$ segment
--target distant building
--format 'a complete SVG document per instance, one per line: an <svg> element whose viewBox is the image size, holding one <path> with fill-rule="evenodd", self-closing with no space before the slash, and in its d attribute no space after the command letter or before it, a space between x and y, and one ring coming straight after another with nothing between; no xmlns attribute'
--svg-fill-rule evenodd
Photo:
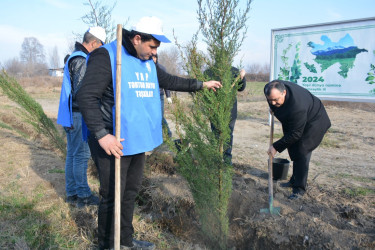
<svg viewBox="0 0 375 250"><path fill-rule="evenodd" d="M64 68L58 68L56 69L49 69L49 75L53 77L61 77L63 76Z"/></svg>

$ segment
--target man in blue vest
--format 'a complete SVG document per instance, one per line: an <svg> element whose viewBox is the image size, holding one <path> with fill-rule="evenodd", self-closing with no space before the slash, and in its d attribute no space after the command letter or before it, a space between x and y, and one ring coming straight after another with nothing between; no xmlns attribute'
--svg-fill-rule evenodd
<svg viewBox="0 0 375 250"><path fill-rule="evenodd" d="M121 140L117 142L114 132L116 76L116 41L106 45L93 52L88 60L86 73L83 80L82 86L77 95L79 106L90 133L89 142L91 153L99 173L101 199L98 214L98 241L100 249L113 248L114 244L114 181L115 157L121 159L121 237L120 242L122 246L138 249L155 249L155 244L144 241L133 240L134 229L132 223L135 199L141 186L145 161L145 152L150 151L162 143L162 119L159 86L165 89L180 91L194 91L206 88L214 90L221 87L220 82L216 81L201 82L194 79L186 79L171 75L161 69L152 61L152 56L157 54L157 50L161 42L167 43L171 42L163 34L161 21L155 17L143 17L130 31L123 29L122 45L121 80Z"/></svg>
<svg viewBox="0 0 375 250"><path fill-rule="evenodd" d="M104 44L106 38L106 34L104 29L100 27L91 27L84 35L82 44L76 41L74 52L66 59L58 113L57 123L63 126L67 137L67 151L65 169L66 195L67 195L66 202L70 204L76 204L77 207L81 208L88 205L99 205L99 198L91 193L90 187L87 182L87 163L90 156L90 150L87 142L83 141L82 136L82 118L77 101L77 92L81 86L82 80L86 70L86 55Z"/></svg>

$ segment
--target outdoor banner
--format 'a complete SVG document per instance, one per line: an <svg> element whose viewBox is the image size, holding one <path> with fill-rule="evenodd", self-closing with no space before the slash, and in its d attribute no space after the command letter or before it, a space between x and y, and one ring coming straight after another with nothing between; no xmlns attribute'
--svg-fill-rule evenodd
<svg viewBox="0 0 375 250"><path fill-rule="evenodd" d="M363 19L296 27L277 29L271 30L271 80L277 79L289 81L293 82L307 89L315 95L323 99L330 100L375 102L375 18Z"/></svg>

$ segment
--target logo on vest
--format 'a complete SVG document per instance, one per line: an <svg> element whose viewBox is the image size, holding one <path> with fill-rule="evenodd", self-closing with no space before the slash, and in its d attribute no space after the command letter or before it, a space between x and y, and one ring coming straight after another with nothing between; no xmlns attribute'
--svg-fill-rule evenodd
<svg viewBox="0 0 375 250"><path fill-rule="evenodd" d="M149 73L150 71L151 73L151 67L149 62L146 62L146 67Z"/></svg>
<svg viewBox="0 0 375 250"><path fill-rule="evenodd" d="M136 72L135 73L137 80L136 82L128 82L128 85L129 89L134 89L135 93L137 98L141 98L154 97L154 91L156 88L156 84L153 82L148 82L148 77L149 77L148 73Z"/></svg>

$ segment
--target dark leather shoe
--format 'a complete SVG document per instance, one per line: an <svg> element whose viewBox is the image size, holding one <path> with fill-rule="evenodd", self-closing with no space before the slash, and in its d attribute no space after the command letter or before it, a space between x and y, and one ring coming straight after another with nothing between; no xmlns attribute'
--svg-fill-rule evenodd
<svg viewBox="0 0 375 250"><path fill-rule="evenodd" d="M296 200L302 198L302 195L296 194L292 193L294 194L292 194L287 198L290 200Z"/></svg>
<svg viewBox="0 0 375 250"><path fill-rule="evenodd" d="M292 183L289 181L290 182L282 183L281 182L280 187L287 188L288 188L292 187Z"/></svg>
<svg viewBox="0 0 375 250"><path fill-rule="evenodd" d="M65 202L66 200L66 203L74 205L72 204L75 204L77 202L78 196L76 195L72 195L74 196L67 196Z"/></svg>
<svg viewBox="0 0 375 250"><path fill-rule="evenodd" d="M156 245L150 242L145 241L141 241L133 239L132 242L132 246L124 246L122 245L120 249L125 250L154 250Z"/></svg>
<svg viewBox="0 0 375 250"><path fill-rule="evenodd" d="M304 196L305 191L301 188L293 188L293 192L292 195L291 195L287 198L291 200L296 200L302 198L303 194Z"/></svg>
<svg viewBox="0 0 375 250"><path fill-rule="evenodd" d="M76 208L82 208L86 206L95 205L99 205L100 200L98 199L100 198L92 194L91 196L83 198L78 197L76 206L78 207Z"/></svg>

